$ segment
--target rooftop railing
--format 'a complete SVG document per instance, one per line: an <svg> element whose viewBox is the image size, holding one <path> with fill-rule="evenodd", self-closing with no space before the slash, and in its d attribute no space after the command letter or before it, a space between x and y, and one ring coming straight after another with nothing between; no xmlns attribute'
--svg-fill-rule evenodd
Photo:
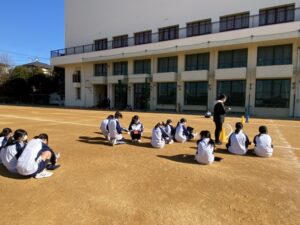
<svg viewBox="0 0 300 225"><path fill-rule="evenodd" d="M130 37L124 40L124 38L120 44L120 40L116 41L113 40L105 42L104 45L99 46L99 44L90 44L72 47L56 50L51 51L51 58L92 52L99 51L103 51L118 48L123 48L131 46L135 46L143 44L155 43L159 42L164 41L187 38L197 36L218 33L223 32L257 27L290 22L296 21L300 21L300 8L294 8L296 9L287 10L283 13L277 12L274 9L274 12L268 12L268 14L260 13L259 15L255 15L249 16L244 14L240 14L243 15L237 19L237 17L232 17L228 16L226 19L219 21L215 22L207 23L207 19L202 25L200 22L199 26L190 26L182 28L176 29L175 34L173 30L170 36L170 32L166 37L166 33L158 32L152 33L143 40L137 41L135 37Z"/></svg>

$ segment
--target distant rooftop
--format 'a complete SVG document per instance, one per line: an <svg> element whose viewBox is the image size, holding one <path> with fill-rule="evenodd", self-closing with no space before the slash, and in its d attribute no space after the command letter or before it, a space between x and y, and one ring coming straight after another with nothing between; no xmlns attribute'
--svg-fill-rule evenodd
<svg viewBox="0 0 300 225"><path fill-rule="evenodd" d="M45 63L42 63L38 61L37 61L30 63L21 65L19 66L32 67L36 67L48 69L52 69L53 68L49 65Z"/></svg>

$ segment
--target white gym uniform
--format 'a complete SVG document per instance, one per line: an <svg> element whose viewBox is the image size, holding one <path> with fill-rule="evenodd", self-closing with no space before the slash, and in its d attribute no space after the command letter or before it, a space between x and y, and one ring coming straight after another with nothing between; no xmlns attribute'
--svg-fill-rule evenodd
<svg viewBox="0 0 300 225"><path fill-rule="evenodd" d="M246 143L250 141L249 140L246 134L244 134L242 130L240 132L236 134L237 133L232 133L229 138L229 144L228 151L233 154L241 155L245 155L246 154L248 150L246 146Z"/></svg>
<svg viewBox="0 0 300 225"><path fill-rule="evenodd" d="M254 145L255 143L254 151L256 155L263 157L271 157L273 153L272 142L272 141L271 137L267 134L259 134L261 135L257 135L254 139Z"/></svg>
<svg viewBox="0 0 300 225"><path fill-rule="evenodd" d="M154 128L152 131L151 145L155 148L163 148L165 145L165 141L162 136L162 132L160 127L156 127L158 128Z"/></svg>
<svg viewBox="0 0 300 225"><path fill-rule="evenodd" d="M183 143L187 141L187 137L184 133L184 125L180 123L179 123L177 127L176 126L175 139L178 142Z"/></svg>
<svg viewBox="0 0 300 225"><path fill-rule="evenodd" d="M208 138L206 138L202 140L199 142L197 149L197 152L195 156L196 161L201 164L212 164L214 161L214 153L213 155L214 146L211 144L209 144L210 139Z"/></svg>
<svg viewBox="0 0 300 225"><path fill-rule="evenodd" d="M24 147L24 143L17 143L19 144L10 145L2 149L1 152L0 156L3 164L10 172L14 173L18 173L16 168L17 166L18 158L17 160L18 149L17 149L18 147L20 152L21 151L23 150L19 149ZM18 145L20 146L17 146Z"/></svg>
<svg viewBox="0 0 300 225"><path fill-rule="evenodd" d="M109 133L107 128L108 122L109 124L109 119L105 119L101 122L100 127L100 129L103 135L107 138L108 137L108 133Z"/></svg>

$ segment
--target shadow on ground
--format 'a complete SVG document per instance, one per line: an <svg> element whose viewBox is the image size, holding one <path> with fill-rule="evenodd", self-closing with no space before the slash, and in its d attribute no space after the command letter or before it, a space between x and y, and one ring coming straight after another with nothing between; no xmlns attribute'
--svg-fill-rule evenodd
<svg viewBox="0 0 300 225"><path fill-rule="evenodd" d="M15 174L10 172L2 165L0 165L0 175L7 178L16 179L21 180L30 179L30 177L24 176L18 175L20 174Z"/></svg>
<svg viewBox="0 0 300 225"><path fill-rule="evenodd" d="M177 162L185 163L190 164L195 164L200 165L202 164L198 164L195 160L194 161L195 155L184 154L181 154L172 156L161 155L157 155L157 157L158 157L166 159Z"/></svg>
<svg viewBox="0 0 300 225"><path fill-rule="evenodd" d="M103 137L92 137L84 136L80 136L78 140L77 141L90 144L100 144L110 146L110 145L107 140Z"/></svg>
<svg viewBox="0 0 300 225"><path fill-rule="evenodd" d="M225 154L230 155L235 155L231 153L225 148L217 148L219 149L215 149L214 152L215 153ZM257 157L254 152L254 149L249 149L247 153L245 153L247 154L242 156L253 157Z"/></svg>

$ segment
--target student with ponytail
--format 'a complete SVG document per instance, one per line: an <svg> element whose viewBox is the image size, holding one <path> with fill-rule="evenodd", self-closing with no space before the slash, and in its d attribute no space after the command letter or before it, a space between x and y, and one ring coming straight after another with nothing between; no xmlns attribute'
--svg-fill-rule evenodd
<svg viewBox="0 0 300 225"><path fill-rule="evenodd" d="M9 171L13 173L17 173L17 168L16 170L17 162L23 151L26 145L27 137L27 133L24 129L19 129L15 131L13 136L13 140L6 145L7 146L2 149L0 156L3 164Z"/></svg>
<svg viewBox="0 0 300 225"><path fill-rule="evenodd" d="M197 134L194 134L193 131L194 129L191 127L186 127L187 121L185 118L182 118L178 123L176 128L175 135L175 140L178 142L183 143L190 140L195 138Z"/></svg>
<svg viewBox="0 0 300 225"><path fill-rule="evenodd" d="M243 132L243 125L241 122L237 122L235 126L236 128L235 132L230 135L228 142L226 145L227 148L230 153L240 155L244 155L247 153L248 149L248 147L251 143L249 140L248 136Z"/></svg>
<svg viewBox="0 0 300 225"><path fill-rule="evenodd" d="M215 158L213 153L215 145L214 141L211 139L211 135L209 131L205 130L200 132L200 139L197 143L197 151L195 156L195 160L199 163L208 165L213 163Z"/></svg>

